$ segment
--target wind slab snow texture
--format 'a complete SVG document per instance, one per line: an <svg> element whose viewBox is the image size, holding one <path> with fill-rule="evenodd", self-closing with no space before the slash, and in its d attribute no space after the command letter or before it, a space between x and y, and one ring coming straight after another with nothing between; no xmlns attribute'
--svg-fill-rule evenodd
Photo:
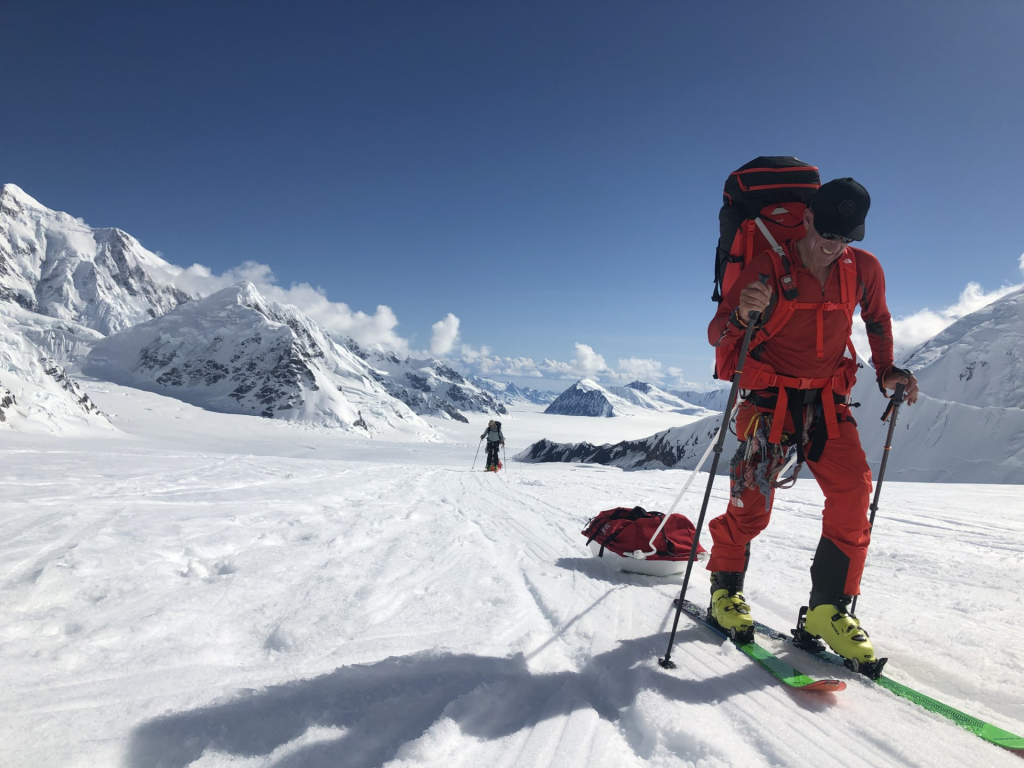
<svg viewBox="0 0 1024 768"><path fill-rule="evenodd" d="M366 440L334 430L202 411L164 396L93 382L88 393L123 432L76 439L5 434L0 450L4 503L0 532L0 760L6 768L49 766L352 768L564 768L869 766L873 768L971 766L1018 768L1020 759L856 677L842 694L793 694L709 631L682 619L673 656L678 670L661 670L655 657L664 653L680 581L614 573L588 554L580 531L595 512L625 503L666 510L687 476L682 471L634 472L582 465L519 465L499 474L469 471L482 424L432 420L445 441ZM1024 584L1024 488L885 483L859 609L892 677L1016 733L1024 728L1023 669L1017 649ZM808 566L820 532L821 497L814 482L801 481L776 501L773 523L754 545L746 592L758 620L786 629L807 597ZM515 411L504 422L511 456L542 434L613 441L655 431L633 419L584 419ZM821 678L837 669L780 650L796 667ZM702 476L680 510L695 521L705 482ZM691 599L701 600L706 576L699 568L693 575ZM713 489L710 515L725 509L726 488Z"/></svg>

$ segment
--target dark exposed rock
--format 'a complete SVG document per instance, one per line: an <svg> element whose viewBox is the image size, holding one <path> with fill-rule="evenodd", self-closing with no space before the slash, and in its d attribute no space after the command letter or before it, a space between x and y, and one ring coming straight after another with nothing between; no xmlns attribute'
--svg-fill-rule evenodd
<svg viewBox="0 0 1024 768"><path fill-rule="evenodd" d="M7 411L16 405L16 400L13 394L7 389L0 384L0 422L3 422L7 420Z"/></svg>

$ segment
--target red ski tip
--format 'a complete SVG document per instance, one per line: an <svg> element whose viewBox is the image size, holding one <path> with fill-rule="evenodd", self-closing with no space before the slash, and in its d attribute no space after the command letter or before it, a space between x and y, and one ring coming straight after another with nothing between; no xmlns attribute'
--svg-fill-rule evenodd
<svg viewBox="0 0 1024 768"><path fill-rule="evenodd" d="M800 690L809 691L832 692L845 690L848 685L843 681L832 679L822 679L801 687Z"/></svg>

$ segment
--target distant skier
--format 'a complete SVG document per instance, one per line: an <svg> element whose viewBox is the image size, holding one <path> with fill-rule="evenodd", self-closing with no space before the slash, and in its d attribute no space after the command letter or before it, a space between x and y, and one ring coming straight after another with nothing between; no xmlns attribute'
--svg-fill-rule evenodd
<svg viewBox="0 0 1024 768"><path fill-rule="evenodd" d="M868 513L873 481L849 405L858 362L843 354L849 349L854 308L858 304L866 327L877 381L883 393L904 383L908 405L917 402L918 384L911 372L894 367L891 316L886 305L884 274L875 255L848 245L862 239L870 198L865 188L849 177L822 185L803 214L804 237L783 243L784 256L770 249L752 258L725 296L709 328L709 341L722 352L739 348L751 312L762 312L739 383L746 398L737 413L736 429L741 445L730 466L731 492L726 512L708 525L714 543L708 565L712 581L711 618L722 627L749 636L754 623L742 593L752 540L767 526L778 474L793 451L806 463L825 495L822 534L810 569L812 585L808 608L797 621L806 638L822 638L838 654L869 670L876 659L872 642L848 606L858 593L870 537ZM731 370L719 373L720 378L731 378L736 366Z"/></svg>
<svg viewBox="0 0 1024 768"><path fill-rule="evenodd" d="M484 433L480 436L481 440L487 439L486 471L492 471L496 472L503 467L499 459L499 447L504 446L505 439L501 427L501 423L494 420L490 420L487 428Z"/></svg>

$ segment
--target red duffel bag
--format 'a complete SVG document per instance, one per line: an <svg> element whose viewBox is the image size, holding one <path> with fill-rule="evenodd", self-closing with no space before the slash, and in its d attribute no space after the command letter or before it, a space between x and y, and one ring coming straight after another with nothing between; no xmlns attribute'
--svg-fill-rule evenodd
<svg viewBox="0 0 1024 768"><path fill-rule="evenodd" d="M613 569L653 575L668 575L680 572L685 569L693 544L695 529L690 520L681 514L673 514L661 525L666 515L637 506L632 508L620 507L601 512L588 523L582 534L587 537L587 545L593 555ZM706 551L698 544L698 556Z"/></svg>

